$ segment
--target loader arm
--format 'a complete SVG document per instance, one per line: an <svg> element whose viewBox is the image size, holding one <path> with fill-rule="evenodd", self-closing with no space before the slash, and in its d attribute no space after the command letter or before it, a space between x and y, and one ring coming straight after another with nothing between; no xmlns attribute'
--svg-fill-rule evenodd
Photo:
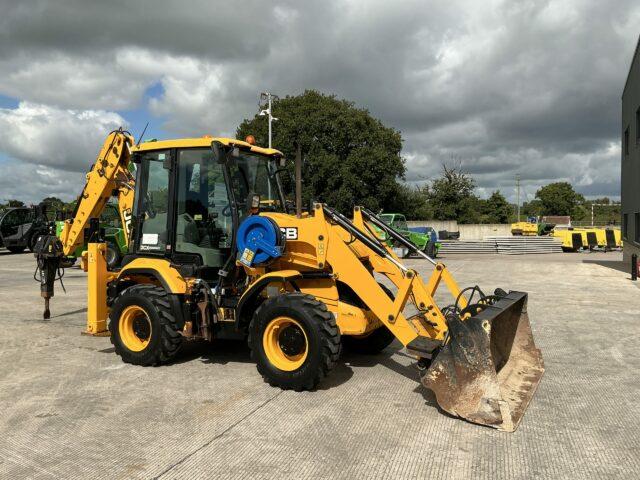
<svg viewBox="0 0 640 480"><path fill-rule="evenodd" d="M60 235L64 255L71 255L76 248L85 242L84 233L91 218L99 218L111 196L117 196L119 212L128 246L129 236L129 231L134 194L134 180L128 168L131 155L131 147L133 143L133 137L121 130L116 130L107 136L94 164L86 177L86 182L80 195L71 219L66 220Z"/></svg>
<svg viewBox="0 0 640 480"><path fill-rule="evenodd" d="M507 431L514 431L523 415L544 372L542 357L533 340L526 309L527 293L499 290L487 295L476 285L462 290L444 265L429 259L435 268L426 282L415 270L405 266L389 248L380 241L369 224L377 225L377 218L372 213L356 206L353 221L326 205L315 204L312 216L296 219L284 214L264 214L276 220L280 227L297 227L298 239L286 248L288 255L278 262L278 267L297 270L301 267L324 270L334 280L347 284L375 317L417 358L422 383L435 393L439 405L448 412L474 422ZM434 298L441 284L447 287L452 302L441 307ZM375 278L382 274L397 287L396 295L388 295Z"/></svg>

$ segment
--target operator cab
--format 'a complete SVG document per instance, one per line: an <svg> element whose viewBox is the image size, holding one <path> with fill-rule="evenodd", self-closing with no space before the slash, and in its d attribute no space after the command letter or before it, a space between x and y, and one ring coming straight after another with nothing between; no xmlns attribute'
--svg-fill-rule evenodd
<svg viewBox="0 0 640 480"><path fill-rule="evenodd" d="M236 140L206 138L143 144L134 154L134 162L138 164L136 184L132 254L169 258L174 264L198 270L198 276L206 280L216 280L218 272L234 254L234 234L240 221L249 214L251 197L260 196L260 210L282 212L285 204L278 175L278 162L282 156L279 151L259 148ZM212 139L216 145L212 149Z"/></svg>

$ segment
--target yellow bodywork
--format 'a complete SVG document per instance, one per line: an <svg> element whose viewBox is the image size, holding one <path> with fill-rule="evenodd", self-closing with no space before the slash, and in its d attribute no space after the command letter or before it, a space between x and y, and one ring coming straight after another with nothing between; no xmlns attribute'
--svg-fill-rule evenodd
<svg viewBox="0 0 640 480"><path fill-rule="evenodd" d="M300 218L282 213L263 213L282 227L296 227L299 233L298 239L287 241L285 255L269 266L270 273L260 269L246 269L252 283L273 277L273 282L267 282L266 286L276 286L277 290L264 288L263 293L274 291L278 294L291 288L290 280L295 279L295 283L301 292L312 295L324 303L333 314L342 335L364 335L384 324L405 345L420 336L438 340L443 339L447 330L445 318L433 297L442 282L463 309L467 305L454 279L443 264L437 264L426 283L414 269L403 272L391 262L368 250L361 242L351 242L344 230L326 220L322 208L316 208L313 216L305 215ZM106 278L123 280L130 278L145 282L151 281L145 272L155 272L155 276L171 294L186 294L190 287L190 279L184 279L168 260L139 257L114 274L109 274L104 266L89 261L89 271L98 270L93 276L104 279L89 283L106 294ZM93 294L90 298L90 320L90 324L106 325L107 309L100 296ZM344 281L369 308L361 308L340 300L336 281ZM382 292L374 276L364 265L363 261L371 265L372 271L388 278L398 289L394 300ZM304 271L323 270L332 271L332 278L298 279ZM410 299L419 312L408 319L403 312ZM357 208L355 212L356 225L360 224L368 236L373 234L364 226Z"/></svg>
<svg viewBox="0 0 640 480"><path fill-rule="evenodd" d="M350 239L348 233L340 227L332 224L325 218L321 205L317 204L313 216L305 215L300 218L282 213L267 213L261 214L271 218L282 228L297 228L298 239L287 241L285 255L269 266L276 278L283 272L300 272L324 269L331 272L334 277L325 279L297 279L295 283L301 292L312 295L324 303L335 316L341 335L363 335L383 324L405 345L420 336L441 340L447 331L445 319L433 297L440 284L444 282L454 299L458 297L460 289L443 264L438 264L426 284L417 272L409 269L405 274L391 262L369 250L364 244ZM369 308L362 309L348 303L340 301L336 284L339 280L345 282ZM388 278L398 289L394 301L384 294L371 272L365 267L365 263L369 264L374 272ZM365 226L357 207L354 213L354 224L369 236L373 235ZM420 313L408 319L402 311L410 299ZM248 273L254 282L260 280L262 272L258 269L248 269ZM282 280L275 278L274 283L283 287ZM462 296L459 303L462 308L467 305Z"/></svg>
<svg viewBox="0 0 640 480"><path fill-rule="evenodd" d="M261 147L253 145L241 140L222 137L214 137L206 135L202 137L143 142L139 145L132 148L132 152L139 152L178 148L210 147L213 141L219 142L227 146L239 146L249 150L255 153L272 156L283 156L279 150Z"/></svg>
<svg viewBox="0 0 640 480"><path fill-rule="evenodd" d="M526 222L517 222L511 224L511 232L513 235L536 236L538 233L538 225L534 223Z"/></svg>
<svg viewBox="0 0 640 480"><path fill-rule="evenodd" d="M114 278L114 274L107 271L106 254L106 243L88 243L88 249L83 255L83 266L88 273L87 285L88 297L87 328L83 333L89 335L104 336L108 335L107 316L108 318L107 295L106 287L108 282Z"/></svg>
<svg viewBox="0 0 640 480"><path fill-rule="evenodd" d="M220 282L216 287L195 276L184 276L169 259L140 254L118 271L108 273L105 260L106 244L90 243L82 264L88 272L88 334L104 334L107 330L107 290L115 306L125 296L129 286L144 283L160 284L166 291L161 293L176 314L187 317L171 325L173 338L215 338L214 332L230 333L219 328L236 325L234 333L251 336L251 328L262 328L259 322L266 321L258 348L263 349L271 368L296 375L313 363L305 360L318 348L308 349L315 334L309 336L293 312L280 311L266 319L258 314L265 298L276 297L271 305L297 297L316 302L295 292L312 296L324 305L317 305L325 320L323 328L332 328L330 353L322 367L328 369L340 353L340 335L367 338L387 331L377 329L385 326L418 360L422 383L435 392L439 404L448 412L478 423L511 431L515 429L544 371L542 359L533 341L526 311L526 292L500 292L471 302L476 287L471 287L468 300L444 264L433 261L433 269L427 279L403 264L387 245L369 240L377 238L373 225L383 225L374 214L355 206L352 222L322 204L314 204L312 212L296 215L272 212L252 212L271 219L281 230L297 232L294 236L287 235L271 262L251 268L236 260L236 270L219 274L223 279L232 274L227 283ZM107 177L127 165L131 153L174 148L207 147L215 141L277 158L283 155L276 150L260 148L238 140L207 137L144 143L130 149L134 139L116 131L106 141L95 168L111 169ZM91 171L84 193L87 201L82 203L82 226L99 211L115 182ZM148 346L133 328L145 319L143 308L122 309L117 319L119 338L130 352L143 351ZM443 284L453 300L444 310L440 308L434 297ZM80 237L74 221L66 225L65 249ZM279 343L284 331L297 337L295 345ZM286 388L313 389L313 384L286 384ZM379 281L394 284L395 292L389 294ZM517 353L509 360L512 348Z"/></svg>
<svg viewBox="0 0 640 480"><path fill-rule="evenodd" d="M573 239L573 234L579 234L580 236L581 243L578 248L589 248L588 233L595 233L598 248L605 248L609 246L607 242L607 230L611 230L614 236L615 242L614 248L620 248L622 244L621 233L619 229L591 228L585 228L575 227L570 229L560 229L556 228L552 231L551 235L562 240L562 245L565 250L575 250Z"/></svg>
<svg viewBox="0 0 640 480"><path fill-rule="evenodd" d="M304 214L301 218L281 213L262 213L274 220L282 228L295 227L300 234L297 240L287 241L285 255L268 267L274 278L274 283L282 289L291 288L282 281L283 276L297 276L306 271L324 270L332 273L332 278L297 279L296 284L302 292L312 295L324 303L334 315L342 335L364 335L384 324L405 345L420 336L440 340L444 339L447 330L445 318L433 297L442 282L463 309L467 301L460 294L460 288L443 264L438 264L426 283L415 270L403 271L391 262L369 250L363 243L352 241L346 231L325 218L321 205L317 204L313 215ZM98 254L89 250L90 289L88 331L96 333L105 331L108 312L105 299L107 282L113 279L123 280L132 277L141 282L151 281L144 272L154 272L153 281L160 281L171 294L186 294L189 290L190 279L184 279L168 260L143 257L136 258L115 274L110 274L102 264L91 260ZM214 139L210 137L143 143L131 149L132 152L176 148L209 146ZM340 300L336 281L348 284L368 308L364 309ZM257 147L238 140L215 138L226 145L239 145L257 153L269 155L282 155L278 150ZM373 273L386 277L398 290L394 300L383 294ZM95 181L84 188L90 198L103 198L105 186ZM370 237L375 236L363 221L360 211L356 207L353 220L358 229ZM114 142L110 135L100 155L109 161L114 154L115 169L116 157L124 152L106 148ZM264 269L246 269L251 281L256 282L269 273ZM416 306L417 314L407 318L403 312L409 300ZM392 250L387 248L390 255L398 260ZM130 138L122 148L134 140Z"/></svg>

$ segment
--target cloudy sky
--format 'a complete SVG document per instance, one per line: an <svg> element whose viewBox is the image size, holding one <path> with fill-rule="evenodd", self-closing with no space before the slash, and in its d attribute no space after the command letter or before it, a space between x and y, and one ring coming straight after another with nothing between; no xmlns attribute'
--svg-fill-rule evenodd
<svg viewBox="0 0 640 480"><path fill-rule="evenodd" d="M352 100L403 133L408 182L421 183L437 175L443 163L459 162L476 177L481 196L497 188L513 201L515 174L520 173L529 200L540 185L561 179L570 181L586 196L619 196L620 96L640 31L640 3L636 0L379 1L325 0L321 2L281 1L42 0L0 1L0 201L15 197L31 203L51 194L69 200L80 192L83 178L107 132L122 125L138 135L148 120L150 124L147 136L161 138L209 134L233 136L239 121L256 113L259 91L269 90L282 96L312 88Z"/></svg>

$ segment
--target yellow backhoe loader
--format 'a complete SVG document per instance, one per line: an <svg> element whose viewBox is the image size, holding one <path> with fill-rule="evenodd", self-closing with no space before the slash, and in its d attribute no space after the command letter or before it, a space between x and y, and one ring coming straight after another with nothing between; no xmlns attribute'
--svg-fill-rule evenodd
<svg viewBox="0 0 640 480"><path fill-rule="evenodd" d="M185 340L247 339L259 373L273 386L297 391L314 389L338 362L342 347L376 354L397 338L416 359L421 382L435 393L439 405L450 414L506 431L515 431L545 370L540 351L535 347L526 310L527 293L498 290L489 296L476 286L462 290L442 263L435 262L365 208L355 207L350 219L325 204L315 203L306 212L301 208L299 162L297 158L296 204L286 201L280 179L285 164L281 152L234 139L209 137L151 142L136 146L128 133L116 130L107 139L94 166L104 171L87 183L85 209L95 216L105 198L112 193L117 172L128 171L129 161L137 164L129 252L118 271L106 271L105 246L85 215L71 220L68 236L58 243L47 235L40 238L37 250L44 299L52 296L57 257L67 251L82 228L91 239L82 265L88 272L88 334L109 334L116 352L126 362L138 365L157 365L172 360ZM375 226L432 263L433 271L428 279L406 266L377 238ZM440 307L433 298L442 284L451 292L451 304Z"/></svg>

